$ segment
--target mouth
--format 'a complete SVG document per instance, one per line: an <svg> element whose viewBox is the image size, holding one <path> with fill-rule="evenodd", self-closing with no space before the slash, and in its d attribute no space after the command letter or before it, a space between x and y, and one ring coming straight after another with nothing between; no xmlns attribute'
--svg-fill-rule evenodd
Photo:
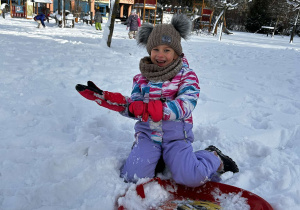
<svg viewBox="0 0 300 210"><path fill-rule="evenodd" d="M166 61L156 60L157 64L157 65L161 67L165 65Z"/></svg>

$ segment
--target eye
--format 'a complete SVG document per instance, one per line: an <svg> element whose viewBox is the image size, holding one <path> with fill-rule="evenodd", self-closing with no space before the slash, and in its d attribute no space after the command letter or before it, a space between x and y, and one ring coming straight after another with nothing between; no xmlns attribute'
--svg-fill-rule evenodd
<svg viewBox="0 0 300 210"><path fill-rule="evenodd" d="M154 51L158 51L158 49L156 48L151 49Z"/></svg>
<svg viewBox="0 0 300 210"><path fill-rule="evenodd" d="M170 52L170 49L166 49L163 51L167 52Z"/></svg>

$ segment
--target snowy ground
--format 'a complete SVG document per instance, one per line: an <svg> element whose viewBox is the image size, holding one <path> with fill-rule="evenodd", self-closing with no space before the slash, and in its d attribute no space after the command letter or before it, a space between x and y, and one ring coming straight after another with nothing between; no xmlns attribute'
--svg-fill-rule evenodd
<svg viewBox="0 0 300 210"><path fill-rule="evenodd" d="M119 176L119 169L129 153L133 140L133 131L134 121L100 107L95 103L86 100L75 91L76 84L92 80L103 89L130 95L133 76L139 72L138 67L139 59L146 54L146 50L137 46L135 41L127 38L126 25L116 24L111 48L107 48L101 41L102 33L89 25L76 24L75 28L58 28L51 20L46 29L36 29L37 24L32 20L0 18L0 163L0 210L32 210L115 209L117 197L123 194L132 184L124 183ZM277 210L289 210L300 209L300 78L300 37L295 37L293 44L289 44L289 37L276 36L272 38L259 34L239 33L235 31L234 35L224 35L221 42L216 37L194 34L188 42L183 41L183 48L191 67L195 70L200 80L201 92L199 101L194 113L195 150L203 149L212 143L235 159L240 168L240 174L224 174L223 182L249 190L265 199Z"/></svg>

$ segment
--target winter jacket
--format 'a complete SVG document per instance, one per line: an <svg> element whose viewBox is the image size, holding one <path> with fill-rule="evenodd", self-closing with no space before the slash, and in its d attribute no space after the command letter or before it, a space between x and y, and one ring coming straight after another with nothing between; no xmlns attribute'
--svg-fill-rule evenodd
<svg viewBox="0 0 300 210"><path fill-rule="evenodd" d="M97 11L95 14L94 18L95 22L97 22L102 23L102 17L101 12Z"/></svg>
<svg viewBox="0 0 300 210"><path fill-rule="evenodd" d="M139 24L138 23L138 15L134 14L136 15L130 15L127 22L127 27L129 27L129 30L132 31L138 31Z"/></svg>
<svg viewBox="0 0 300 210"><path fill-rule="evenodd" d="M42 25L45 27L44 20L45 22L46 18L44 14L40 14L34 17L35 22L36 20L40 20Z"/></svg>
<svg viewBox="0 0 300 210"><path fill-rule="evenodd" d="M157 123L152 121L151 119L147 122L138 121L135 126L136 133L142 132L149 133L152 140L159 143L166 139L173 138L173 130L164 130L165 124L168 128L171 124L174 126L179 125L182 134L180 137L176 135L176 138L188 139L193 142L193 135L191 130L193 121L192 118L192 112L196 106L200 91L198 79L195 73L191 70L185 57L182 58L183 64L182 68L176 76L169 81L161 82L152 82L148 80L140 74L136 75L133 80L133 88L131 96L127 103L134 101L144 101L146 97L150 100L158 100L162 99L166 102L163 103L163 121ZM130 116L127 112L122 114L126 116Z"/></svg>

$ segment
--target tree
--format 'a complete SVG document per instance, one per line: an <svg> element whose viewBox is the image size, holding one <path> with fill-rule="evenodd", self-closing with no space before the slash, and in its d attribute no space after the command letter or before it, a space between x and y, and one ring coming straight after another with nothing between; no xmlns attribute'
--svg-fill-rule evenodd
<svg viewBox="0 0 300 210"><path fill-rule="evenodd" d="M271 0L269 5L268 6L268 10L267 14L269 15L270 21L269 26L275 27L274 28L273 34L274 36L275 32L282 34L286 33L288 26L289 28L290 11L289 6L286 1L278 0Z"/></svg>
<svg viewBox="0 0 300 210"><path fill-rule="evenodd" d="M219 22L215 24L221 24L224 19L224 12L226 16L226 28L232 30L244 31L253 32L257 32L263 26L270 26L274 27L273 33L279 33L285 35L290 35L293 31L289 28L295 24L295 19L297 15L297 10L295 13L295 7L300 4L299 0L231 0L205 0L205 4L209 7L214 8L214 16L211 22L215 23L216 18ZM187 6L192 7L194 0L158 0L162 5ZM300 30L295 25L294 34L298 33L299 35ZM226 8L228 4L234 5L238 4L234 9L230 7ZM201 2L203 0L197 0ZM287 3L288 1L290 5Z"/></svg>
<svg viewBox="0 0 300 210"><path fill-rule="evenodd" d="M228 11L226 14L226 27L230 30L245 31L246 19L247 21L249 9L249 4L248 2L244 2L239 4L237 9L232 10L228 10Z"/></svg>
<svg viewBox="0 0 300 210"><path fill-rule="evenodd" d="M116 1L111 1L113 8L111 12L111 15L109 29L109 33L107 41L107 46L109 47L111 46L111 42L113 34L115 20L118 10L117 12L119 3L120 0L114 0Z"/></svg>
<svg viewBox="0 0 300 210"><path fill-rule="evenodd" d="M300 0L287 0L287 3L293 6L294 7L294 11L297 11L297 17L296 15L293 27L290 38L290 43L293 43L293 38L295 33L298 20L299 16L300 8Z"/></svg>
<svg viewBox="0 0 300 210"><path fill-rule="evenodd" d="M258 31L261 27L262 26L269 26L271 22L271 19L268 10L272 0L254 0L252 5L250 7L249 16L246 23L246 30L250 32L254 32Z"/></svg>
<svg viewBox="0 0 300 210"><path fill-rule="evenodd" d="M215 31L215 28L219 21L220 19L221 21L220 33L219 40L221 41L222 34L223 30L223 26L225 22L225 18L226 12L227 10L231 10L237 8L238 8L239 4L245 3L252 0L221 0L212 2L211 3L214 7L221 8L221 11L215 22L214 26L213 31Z"/></svg>

